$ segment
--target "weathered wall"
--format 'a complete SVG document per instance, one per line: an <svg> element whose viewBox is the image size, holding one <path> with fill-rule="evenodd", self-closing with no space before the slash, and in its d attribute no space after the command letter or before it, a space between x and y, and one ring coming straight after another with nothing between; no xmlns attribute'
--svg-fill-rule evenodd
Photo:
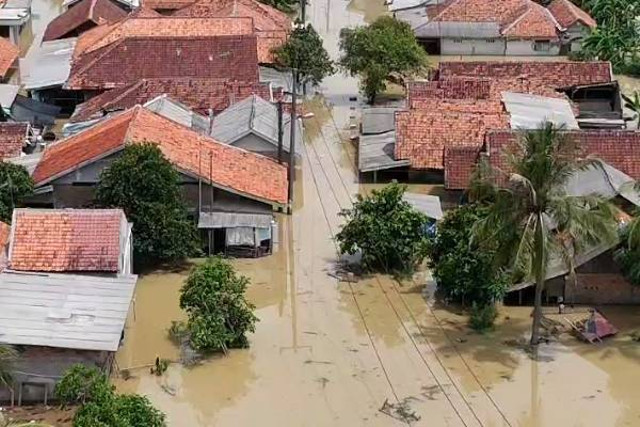
<svg viewBox="0 0 640 427"><path fill-rule="evenodd" d="M493 41L482 39L455 39L445 38L441 40L441 55L504 55L505 51L505 41L502 39L492 39Z"/></svg>
<svg viewBox="0 0 640 427"><path fill-rule="evenodd" d="M237 141L232 145L240 148L273 158L277 158L277 147L270 143L266 141L262 138L253 134L249 134Z"/></svg>
<svg viewBox="0 0 640 427"><path fill-rule="evenodd" d="M592 304L596 305L605 304L640 304L640 287L631 285L621 274L613 273L583 273L577 275L577 287L574 287L572 282L567 281L565 288L565 300L568 302L574 302L580 304Z"/></svg>
<svg viewBox="0 0 640 427"><path fill-rule="evenodd" d="M532 40L508 40L506 46L506 55L521 56L552 56L560 54L560 45L557 43L552 43L549 50L544 51L542 50L535 50L535 42Z"/></svg>

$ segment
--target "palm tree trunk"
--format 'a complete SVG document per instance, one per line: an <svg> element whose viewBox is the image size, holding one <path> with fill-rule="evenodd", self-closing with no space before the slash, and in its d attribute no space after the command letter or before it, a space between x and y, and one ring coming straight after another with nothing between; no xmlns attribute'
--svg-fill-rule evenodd
<svg viewBox="0 0 640 427"><path fill-rule="evenodd" d="M534 307L532 329L530 345L535 346L539 345L540 335L540 328L542 317L542 292L544 288L544 283L546 267L545 244L545 228L543 214L539 213L536 218L536 225L534 237L534 251L533 267L535 271L536 286L535 291Z"/></svg>
<svg viewBox="0 0 640 427"><path fill-rule="evenodd" d="M536 277L536 284L534 306L532 329L531 339L530 344L533 346L538 346L540 339L540 328L542 316L542 292L544 288L544 277Z"/></svg>

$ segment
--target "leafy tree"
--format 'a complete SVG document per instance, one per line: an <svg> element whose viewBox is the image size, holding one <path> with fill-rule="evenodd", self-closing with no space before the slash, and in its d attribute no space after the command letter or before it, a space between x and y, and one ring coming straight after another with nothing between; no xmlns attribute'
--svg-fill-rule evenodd
<svg viewBox="0 0 640 427"><path fill-rule="evenodd" d="M21 206L21 201L32 194L34 189L34 183L27 170L22 166L6 162L0 162L0 220L7 222L11 222L12 213L14 208Z"/></svg>
<svg viewBox="0 0 640 427"><path fill-rule="evenodd" d="M94 367L88 367L81 365L75 365L66 372L56 388L56 395L63 405L72 404L80 404L73 420L74 427L165 427L165 415L154 407L146 397L134 394L127 394L119 395L104 374Z"/></svg>
<svg viewBox="0 0 640 427"><path fill-rule="evenodd" d="M285 44L275 49L274 51L279 65L291 69L295 69L298 74L297 83L304 84L309 81L317 85L324 78L334 72L334 65L327 52L324 48L322 40L310 23L305 26L300 26L296 27Z"/></svg>
<svg viewBox="0 0 640 427"><path fill-rule="evenodd" d="M186 209L180 191L178 174L156 145L149 142L127 146L121 156L102 172L96 193L96 202L103 207L121 207L133 225L134 239L134 254L137 260L143 262L156 261L177 261L194 254L198 252L195 224L187 218Z"/></svg>
<svg viewBox="0 0 640 427"><path fill-rule="evenodd" d="M189 331L191 344L196 349L204 351L216 351L249 346L246 333L255 331L255 324L258 319L253 313L255 307L245 299L244 293L249 282L247 278L238 274L228 261L220 257L211 257L203 264L196 267L190 274L180 292L180 307L186 311L188 316L187 326Z"/></svg>
<svg viewBox="0 0 640 427"><path fill-rule="evenodd" d="M503 297L509 283L509 276L495 265L495 247L481 249L477 244L469 243L472 239L472 231L475 223L486 216L487 209L477 204L471 204L458 207L448 212L438 226L436 235L429 243L429 265L437 282L437 288L444 298L465 304L477 305L479 309L487 305L491 305Z"/></svg>
<svg viewBox="0 0 640 427"><path fill-rule="evenodd" d="M616 210L609 202L597 196L574 196L566 194L564 189L567 179L581 167L586 167L590 163L580 159L578 146L550 123L543 123L540 129L528 131L509 155L509 179L506 187L493 187L492 201L489 205L487 216L476 223L473 234L481 242L489 242L499 238L502 255L509 256L515 274L521 275L525 280L535 280L535 300L532 329L531 344L535 346L539 341L539 331L542 315L541 306L548 261L554 256L562 256L572 268L573 254L579 253L589 246L609 241L615 241L617 232Z"/></svg>
<svg viewBox="0 0 640 427"><path fill-rule="evenodd" d="M336 238L340 246L340 252L350 254L361 253L361 263L363 268L368 271L401 272L408 272L425 259L427 251L427 241L426 226L429 221L427 217L413 208L403 197L407 186L393 183L380 190L374 190L370 196L359 196L351 209L343 210L340 214L346 221L341 230L337 233Z"/></svg>
<svg viewBox="0 0 640 427"><path fill-rule="evenodd" d="M12 378L12 372L14 363L17 358L17 353L13 347L5 345L0 345L0 385L9 386L11 382Z"/></svg>
<svg viewBox="0 0 640 427"><path fill-rule="evenodd" d="M361 89L368 98L369 102L373 103L378 93L385 90L387 81L404 80L407 76L418 73L427 66L427 56L425 52L416 41L414 33L409 24L388 16L382 16L368 26L354 29L342 29L340 37L340 47L342 54L339 63L342 68L353 76L359 75L361 79Z"/></svg>
<svg viewBox="0 0 640 427"><path fill-rule="evenodd" d="M294 11L296 6L299 4L299 0L258 0L262 3L273 7L283 12L290 13Z"/></svg>
<svg viewBox="0 0 640 427"><path fill-rule="evenodd" d="M633 95L629 96L622 94L622 97L625 102L625 107L632 111L636 114L637 124L638 129L640 129L640 91L635 91Z"/></svg>

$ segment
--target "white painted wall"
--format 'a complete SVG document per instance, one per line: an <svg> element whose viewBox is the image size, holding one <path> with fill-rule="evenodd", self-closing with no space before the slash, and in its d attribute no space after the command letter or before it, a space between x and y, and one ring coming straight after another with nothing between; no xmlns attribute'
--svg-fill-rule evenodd
<svg viewBox="0 0 640 427"><path fill-rule="evenodd" d="M531 40L508 40L507 43L506 55L519 56L556 56L560 54L560 46L558 42L552 42L549 47L549 50L535 50L535 41Z"/></svg>
<svg viewBox="0 0 640 427"><path fill-rule="evenodd" d="M496 39L492 42L485 39L455 39L445 38L441 40L441 55L504 55L505 47L505 41L502 39Z"/></svg>

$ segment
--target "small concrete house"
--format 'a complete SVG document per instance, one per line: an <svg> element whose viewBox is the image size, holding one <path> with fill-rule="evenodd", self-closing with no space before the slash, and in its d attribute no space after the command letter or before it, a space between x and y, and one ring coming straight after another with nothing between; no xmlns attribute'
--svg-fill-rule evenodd
<svg viewBox="0 0 640 427"><path fill-rule="evenodd" d="M221 142L276 159L278 155L279 133L278 120L278 107L256 95L253 95L231 106L214 118L211 133L212 137ZM284 160L288 161L291 138L291 114L283 111L282 126L282 134ZM300 152L302 141L302 127L298 119L295 123L296 128L295 137L296 155Z"/></svg>
<svg viewBox="0 0 640 427"><path fill-rule="evenodd" d="M120 209L90 210L61 210L15 209L2 259L4 263L0 278L0 343L15 346L21 354L12 372L12 384L0 388L0 401L15 403L47 401L52 395L56 383L70 366L77 363L97 367L107 373L111 370L115 355L124 336L125 324L129 315L137 278L132 272L132 241L131 226Z"/></svg>
<svg viewBox="0 0 640 427"><path fill-rule="evenodd" d="M588 14L571 4L569 0L555 0L549 9L531 0L448 0L443 2L429 3L411 9L394 12L397 18L409 22L414 30L416 37L429 53L445 55L469 55L550 56L564 54L569 50L579 48L579 40L587 33L584 31L595 27L595 23Z"/></svg>

